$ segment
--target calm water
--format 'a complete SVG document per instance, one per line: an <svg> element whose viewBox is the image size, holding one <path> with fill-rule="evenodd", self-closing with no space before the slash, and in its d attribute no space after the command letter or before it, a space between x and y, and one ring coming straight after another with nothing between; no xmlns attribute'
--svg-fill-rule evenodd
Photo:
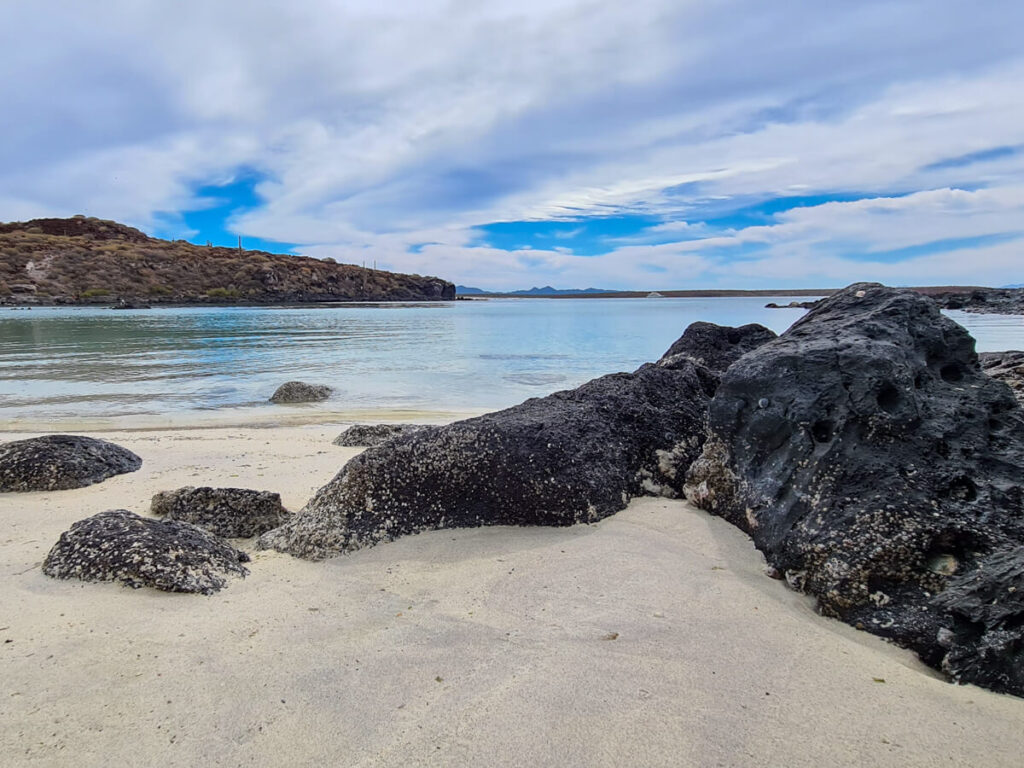
<svg viewBox="0 0 1024 768"><path fill-rule="evenodd" d="M387 411L480 411L508 406L526 398L577 385L597 375L633 368L657 357L696 319L731 325L759 322L780 332L800 316L803 310L767 310L763 305L773 297L708 299L504 300L398 305L352 305L310 308L188 308L123 311L95 308L0 309L0 428L23 423L150 415L196 416L215 410L267 415L283 412L265 401L279 384L291 378L332 385L336 393L327 403L301 407L314 412ZM979 339L979 350L1024 349L1024 318L950 313Z"/></svg>

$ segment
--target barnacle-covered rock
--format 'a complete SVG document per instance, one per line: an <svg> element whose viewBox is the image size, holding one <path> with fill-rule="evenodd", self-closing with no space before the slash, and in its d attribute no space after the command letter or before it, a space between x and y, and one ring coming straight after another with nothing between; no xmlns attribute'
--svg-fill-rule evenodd
<svg viewBox="0 0 1024 768"><path fill-rule="evenodd" d="M261 534L284 523L291 514L282 505L280 495L272 492L237 488L185 487L176 490L160 492L152 498L151 511L154 515L194 524L218 536L229 538L247 538Z"/></svg>
<svg viewBox="0 0 1024 768"><path fill-rule="evenodd" d="M596 521L625 507L631 497L644 493L676 494L681 489L686 466L700 452L706 405L718 382L719 371L695 361L687 353L717 349L714 365L732 349L735 355L774 335L757 325L743 329L698 328L687 343L673 345L673 354L658 364L646 364L634 372L607 375L574 389L531 400L502 411L440 427L426 427L395 438L352 459L290 522L262 536L259 545L315 560L422 530L489 525L564 525Z"/></svg>
<svg viewBox="0 0 1024 768"><path fill-rule="evenodd" d="M356 424L346 429L333 440L334 445L346 447L371 447L379 445L400 435L406 434L421 429L424 425L410 424Z"/></svg>
<svg viewBox="0 0 1024 768"><path fill-rule="evenodd" d="M133 588L147 586L174 592L211 594L226 586L229 577L245 577L249 571L241 564L250 560L248 555L208 532L188 523L173 521L159 521L138 516L126 510L109 510L77 522L62 534L43 562L42 569L47 575L62 579L76 578L85 581L117 581Z"/></svg>
<svg viewBox="0 0 1024 768"><path fill-rule="evenodd" d="M112 476L138 470L142 464L142 459L130 451L113 443L88 437L72 435L47 435L39 437L0 444L0 492L17 491L47 491L80 488L100 482Z"/></svg>
<svg viewBox="0 0 1024 768"><path fill-rule="evenodd" d="M287 404L313 402L318 402L328 399L332 392L331 388L325 385L311 384L299 381L290 381L281 385L271 396L270 401L277 404Z"/></svg>

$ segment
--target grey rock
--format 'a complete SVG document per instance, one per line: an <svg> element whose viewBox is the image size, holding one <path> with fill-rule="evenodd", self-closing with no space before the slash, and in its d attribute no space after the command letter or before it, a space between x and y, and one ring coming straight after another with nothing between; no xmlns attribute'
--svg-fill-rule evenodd
<svg viewBox="0 0 1024 768"><path fill-rule="evenodd" d="M141 467L142 458L124 448L109 442L88 437L69 435L49 435L0 444L0 492L19 491L47 491L79 488L100 482L114 475L136 471Z"/></svg>
<svg viewBox="0 0 1024 768"><path fill-rule="evenodd" d="M729 331L723 328L724 341L708 329L697 329L684 344L673 345L673 355L634 371L601 377L572 390L530 400L513 408L441 427L426 427L393 439L352 459L290 522L260 537L259 545L315 560L423 530L488 525L565 525L597 521L625 507L630 497L643 493L676 494L682 487L683 469L700 452L706 404L718 381L719 372L693 361L691 354L709 360L726 359L726 347L743 348L751 334L764 339L766 330L756 326L728 341Z"/></svg>
<svg viewBox="0 0 1024 768"><path fill-rule="evenodd" d="M270 398L271 402L281 404L316 402L326 400L332 392L331 388L325 385L318 385L297 381L289 381L279 387Z"/></svg>
<svg viewBox="0 0 1024 768"><path fill-rule="evenodd" d="M249 556L208 532L191 524L174 521L159 521L141 517L126 510L112 510L103 512L75 523L62 534L43 562L42 569L47 575L61 579L75 578L85 581L116 581L134 588L146 586L173 592L212 594L227 585L228 577L245 577L249 571L240 563L249 562Z"/></svg>
<svg viewBox="0 0 1024 768"><path fill-rule="evenodd" d="M151 512L155 515L196 525L218 536L229 538L247 538L258 535L282 525L291 515L282 505L280 495L276 493L237 488L184 487L176 490L160 492L152 498Z"/></svg>
<svg viewBox="0 0 1024 768"><path fill-rule="evenodd" d="M376 424L368 425L358 424L348 428L332 441L334 445L346 447L371 447L379 445L401 435L421 429L425 425L407 424Z"/></svg>
<svg viewBox="0 0 1024 768"><path fill-rule="evenodd" d="M784 573L791 584L816 596L822 612L916 650L925 662L941 668L948 651L937 640L944 627L961 639L954 667L960 679L984 682L1018 660L1006 635L986 634L941 596L944 590L1024 543L1024 414L1008 387L982 374L971 336L923 295L873 284L856 284L822 301L780 337L743 356L727 370L709 406L709 434L701 455L688 470L685 493L698 506L720 515L749 533L772 567ZM1022 647L1022 627L1007 622L990 632L1016 632ZM996 588L1013 586L1007 578L988 568ZM1012 681L1005 690L1024 694Z"/></svg>

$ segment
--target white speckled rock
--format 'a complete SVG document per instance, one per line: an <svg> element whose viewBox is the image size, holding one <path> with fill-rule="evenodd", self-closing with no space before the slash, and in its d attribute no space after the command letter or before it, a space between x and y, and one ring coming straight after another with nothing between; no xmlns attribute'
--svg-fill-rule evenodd
<svg viewBox="0 0 1024 768"><path fill-rule="evenodd" d="M133 588L146 586L173 592L212 594L227 585L228 577L245 577L249 571L240 563L249 562L249 556L210 533L191 524L173 521L158 521L138 516L126 510L109 510L77 522L62 534L42 564L43 573L61 579L75 578L85 581L117 581Z"/></svg>
<svg viewBox="0 0 1024 768"><path fill-rule="evenodd" d="M127 449L106 441L75 435L48 435L0 444L0 492L19 491L23 492L73 489L95 484L114 475L136 471L142 466L142 459Z"/></svg>

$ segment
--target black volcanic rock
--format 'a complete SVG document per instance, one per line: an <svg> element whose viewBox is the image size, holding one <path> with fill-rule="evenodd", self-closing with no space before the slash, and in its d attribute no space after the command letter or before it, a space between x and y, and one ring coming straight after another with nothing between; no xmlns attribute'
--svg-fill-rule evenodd
<svg viewBox="0 0 1024 768"><path fill-rule="evenodd" d="M714 371L723 372L734 362L743 355L776 338L776 334L762 325L750 324L736 328L719 326L708 322L693 322L678 340L674 342L658 363L662 366L671 365L673 360L680 358L689 359Z"/></svg>
<svg viewBox="0 0 1024 768"><path fill-rule="evenodd" d="M43 562L42 569L47 575L61 579L76 578L85 581L117 581L133 588L147 586L174 592L211 594L226 586L229 577L245 577L249 571L240 563L249 562L249 556L208 532L191 524L174 521L158 521L141 517L126 510L110 510L74 523L69 530L62 534Z"/></svg>
<svg viewBox="0 0 1024 768"><path fill-rule="evenodd" d="M1018 400L1024 400L1024 351L984 352L978 355L982 370L989 376L1004 382L1013 390Z"/></svg>
<svg viewBox="0 0 1024 768"><path fill-rule="evenodd" d="M279 387L270 398L271 402L281 404L316 402L328 399L333 390L329 386L310 384L299 381L289 381Z"/></svg>
<svg viewBox="0 0 1024 768"><path fill-rule="evenodd" d="M400 435L407 434L420 429L425 425L407 424L373 424L369 425L357 424L348 428L332 441L334 445L345 447L374 447L390 440Z"/></svg>
<svg viewBox="0 0 1024 768"><path fill-rule="evenodd" d="M971 336L923 295L872 284L856 284L822 301L781 337L745 355L727 370L709 407L709 434L701 456L689 469L685 494L697 505L741 527L792 586L817 596L821 611L916 650L927 663L947 669L956 679L987 685L1023 660L1024 620L1017 606L1000 619L978 613L971 605L1017 585L1019 548L1024 542L1024 414L1007 386L982 374ZM1024 694L1019 677L1009 677L999 689Z"/></svg>
<svg viewBox="0 0 1024 768"><path fill-rule="evenodd" d="M932 298L942 307L946 309L957 309L974 313L997 314L1024 314L1024 289L992 288L973 288L968 290L960 290L937 293L932 294Z"/></svg>
<svg viewBox="0 0 1024 768"><path fill-rule="evenodd" d="M258 535L282 525L291 515L282 505L280 495L276 493L237 488L184 487L176 490L161 492L152 497L151 512L168 520L175 520L194 524L218 536L229 538L247 538Z"/></svg>
<svg viewBox="0 0 1024 768"><path fill-rule="evenodd" d="M673 495L682 487L682 468L700 452L706 404L717 384L718 373L686 357L684 351L715 351L718 356L728 356L719 344L730 345L710 332L691 334L691 344L659 365L646 364L635 372L607 375L570 390L527 401L510 409L440 427L428 427L397 437L356 457L287 524L260 537L259 547L278 549L302 557L318 559L428 529L501 525L564 525L596 521L625 507L630 497L646 492ZM730 346L744 349L748 335L763 339L768 331L758 327L741 330Z"/></svg>
<svg viewBox="0 0 1024 768"><path fill-rule="evenodd" d="M48 435L0 444L0 492L19 491L47 491L79 488L100 482L114 475L137 471L143 462L137 455L113 443L88 437L69 435Z"/></svg>

